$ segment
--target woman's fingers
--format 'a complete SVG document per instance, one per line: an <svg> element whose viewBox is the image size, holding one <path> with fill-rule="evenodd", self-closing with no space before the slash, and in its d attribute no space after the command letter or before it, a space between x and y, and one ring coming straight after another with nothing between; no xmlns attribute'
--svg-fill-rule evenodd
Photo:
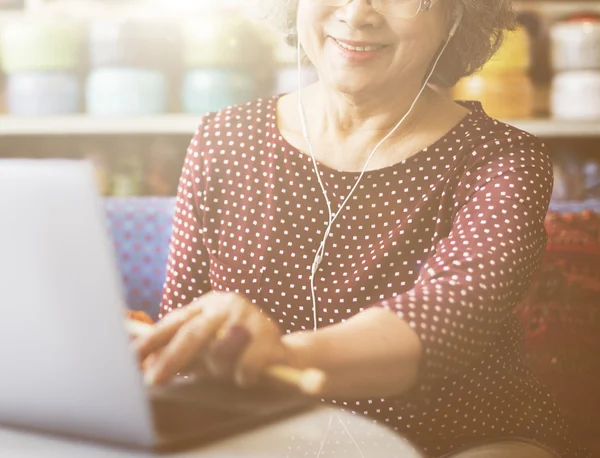
<svg viewBox="0 0 600 458"><path fill-rule="evenodd" d="M227 315L223 313L208 313L198 315L179 327L170 341L163 349L160 356L146 372L146 380L148 384L159 384L167 380L188 366L199 356L200 352L214 336L218 330L226 320Z"/></svg>
<svg viewBox="0 0 600 458"><path fill-rule="evenodd" d="M210 344L205 356L206 365L210 372L215 377L222 378L231 375L238 358L250 341L252 336L251 332L245 325L246 317L251 312L245 303L240 306L233 307L226 320L219 330L214 341Z"/></svg>
<svg viewBox="0 0 600 458"><path fill-rule="evenodd" d="M247 385L256 381L266 366L278 362L282 347L278 329L245 298L237 294L213 292L205 295L193 304L183 309L174 311L163 320L150 335L140 338L137 344L138 352L142 361L152 356L146 364L146 381L150 384L158 384L162 383L181 371L201 361L210 374L215 377L221 377L237 375L237 381Z"/></svg>
<svg viewBox="0 0 600 458"><path fill-rule="evenodd" d="M248 317L246 321L248 327L254 330L257 336L250 344L239 359L235 369L234 377L237 384L243 386L248 386L256 383L267 367L274 364L284 363L286 359L286 351L281 342L281 336L276 326L264 315L258 311Z"/></svg>
<svg viewBox="0 0 600 458"><path fill-rule="evenodd" d="M210 346L205 358L206 364L211 374L215 377L223 378L232 374L238 360L244 350L252 339L252 335L248 329L242 324L235 324L230 326L226 325L220 329L224 330L223 335L218 337Z"/></svg>
<svg viewBox="0 0 600 458"><path fill-rule="evenodd" d="M135 340L135 345L140 361L145 361L146 358L163 347L168 344L182 326L191 319L201 313L201 306L191 305L172 312L154 326L152 332L145 336L140 337Z"/></svg>

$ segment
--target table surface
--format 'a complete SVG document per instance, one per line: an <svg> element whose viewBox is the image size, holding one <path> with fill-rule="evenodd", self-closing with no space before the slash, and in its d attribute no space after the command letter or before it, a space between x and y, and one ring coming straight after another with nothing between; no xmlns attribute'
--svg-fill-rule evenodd
<svg viewBox="0 0 600 458"><path fill-rule="evenodd" d="M364 417L328 408L319 408L255 430L234 436L211 445L170 454L158 454L112 447L88 442L69 440L62 438L5 428L0 428L0 457L21 458L148 458L152 457L179 458L293 458L297 457L392 458L423 458L410 443L383 426L377 425Z"/></svg>

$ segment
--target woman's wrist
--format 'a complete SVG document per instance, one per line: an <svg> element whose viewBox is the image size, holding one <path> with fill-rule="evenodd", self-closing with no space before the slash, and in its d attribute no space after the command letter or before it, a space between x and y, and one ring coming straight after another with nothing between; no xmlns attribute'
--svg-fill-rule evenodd
<svg viewBox="0 0 600 458"><path fill-rule="evenodd" d="M287 352L287 364L300 369L314 368L322 370L327 373L327 383L324 391L326 396L361 397L379 397L400 395L410 390L417 383L419 365L422 352L422 345L419 337L410 326L392 311L377 307L371 307L344 322L325 327L316 332L308 331L296 332L282 336L281 341Z"/></svg>
<svg viewBox="0 0 600 458"><path fill-rule="evenodd" d="M296 332L284 335L281 339L283 344L287 350L288 365L301 369L310 368L322 368L319 359L317 355L324 350L318 346L319 337L316 333L308 331Z"/></svg>

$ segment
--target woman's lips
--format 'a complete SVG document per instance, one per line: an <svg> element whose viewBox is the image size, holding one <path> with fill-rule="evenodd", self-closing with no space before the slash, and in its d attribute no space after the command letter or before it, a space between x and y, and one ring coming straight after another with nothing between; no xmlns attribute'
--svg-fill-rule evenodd
<svg viewBox="0 0 600 458"><path fill-rule="evenodd" d="M388 46L374 43L359 42L340 40L331 37L337 49L346 60L353 62L362 62L373 58L380 54Z"/></svg>

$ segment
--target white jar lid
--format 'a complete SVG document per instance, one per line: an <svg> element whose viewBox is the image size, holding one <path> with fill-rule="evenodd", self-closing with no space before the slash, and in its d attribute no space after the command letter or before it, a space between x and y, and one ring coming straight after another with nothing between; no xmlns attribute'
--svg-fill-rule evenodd
<svg viewBox="0 0 600 458"><path fill-rule="evenodd" d="M600 87L600 71L588 70L583 70L579 71L573 71L557 73L554 79L554 86L562 89L583 92L590 90L594 90Z"/></svg>
<svg viewBox="0 0 600 458"><path fill-rule="evenodd" d="M554 78L552 87L551 104L553 116L557 118L566 119L578 119L585 120L600 119L600 71L571 71L559 73Z"/></svg>
<svg viewBox="0 0 600 458"><path fill-rule="evenodd" d="M551 26L551 33L553 37L566 39L574 37L585 36L591 36L596 34L600 34L600 20L585 19L587 20L567 21L557 22Z"/></svg>

